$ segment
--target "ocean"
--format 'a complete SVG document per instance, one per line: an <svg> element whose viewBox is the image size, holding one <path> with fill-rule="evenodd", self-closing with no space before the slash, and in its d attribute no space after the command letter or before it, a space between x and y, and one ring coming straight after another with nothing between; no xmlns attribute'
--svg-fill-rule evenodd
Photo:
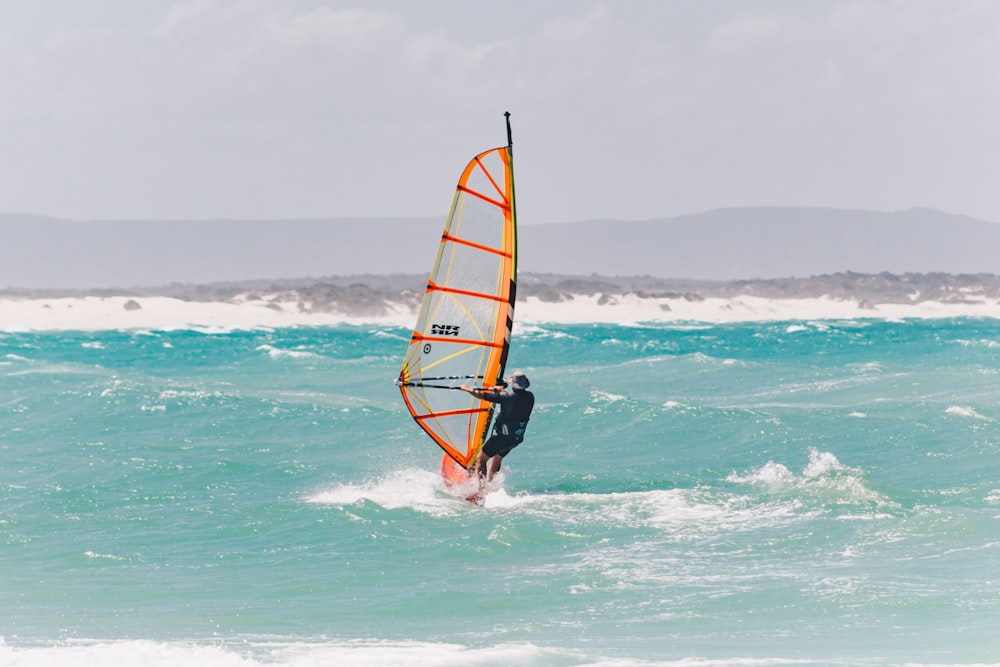
<svg viewBox="0 0 1000 667"><path fill-rule="evenodd" d="M538 400L525 442L506 459L498 487L479 508L446 493L437 474L441 454L407 414L394 383L410 330L386 325L270 329L0 333L0 666L138 665L248 666L381 665L477 666L946 665L1000 664L1000 319L937 319L633 325L516 325L508 368L525 370Z"/></svg>

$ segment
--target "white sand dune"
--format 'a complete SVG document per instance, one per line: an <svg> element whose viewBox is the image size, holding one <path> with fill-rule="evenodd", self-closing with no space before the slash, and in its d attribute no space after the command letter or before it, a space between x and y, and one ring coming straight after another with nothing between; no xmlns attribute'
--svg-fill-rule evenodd
<svg viewBox="0 0 1000 667"><path fill-rule="evenodd" d="M385 314L362 316L336 311L314 312L302 307L298 301L282 301L278 299L235 299L225 302L192 301L162 296L93 296L46 298L22 298L7 296L0 299L0 331L143 329L160 330L187 328L218 330L347 324L414 325L415 313L411 305L391 304ZM605 297L598 295L578 296L555 302L529 297L518 301L515 319L520 323L607 323L686 322L719 323L747 321L778 321L879 318L883 319L967 317L1000 318L1000 301L986 298L959 303L923 302L874 304L855 300L823 297L778 299L747 296L698 299L641 297L633 294Z"/></svg>

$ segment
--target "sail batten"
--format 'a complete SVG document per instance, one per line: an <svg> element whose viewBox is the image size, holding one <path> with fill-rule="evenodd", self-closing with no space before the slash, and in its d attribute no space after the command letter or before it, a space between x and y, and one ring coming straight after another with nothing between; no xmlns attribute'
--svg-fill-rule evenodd
<svg viewBox="0 0 1000 667"><path fill-rule="evenodd" d="M497 206L501 208L506 208L507 206L506 202L500 201L490 197L480 192L461 187L459 189L471 195L479 198L489 203Z"/></svg>
<svg viewBox="0 0 1000 667"><path fill-rule="evenodd" d="M454 460L465 467L475 459L486 438L494 405L455 389L462 384L480 381L484 387L501 382L508 353L513 316L516 275L516 216L514 196L512 144L474 155L460 176L397 384L407 407L417 424Z"/></svg>
<svg viewBox="0 0 1000 667"><path fill-rule="evenodd" d="M485 252L492 253L506 257L510 257L510 254L501 249L491 247L464 239L446 233L441 236L443 240L452 242L481 250Z"/></svg>
<svg viewBox="0 0 1000 667"><path fill-rule="evenodd" d="M480 292L476 292L450 287L441 286L433 284L428 284L427 290L445 293L469 296L471 297L490 300L501 301L505 299L502 295L492 294L487 294Z"/></svg>

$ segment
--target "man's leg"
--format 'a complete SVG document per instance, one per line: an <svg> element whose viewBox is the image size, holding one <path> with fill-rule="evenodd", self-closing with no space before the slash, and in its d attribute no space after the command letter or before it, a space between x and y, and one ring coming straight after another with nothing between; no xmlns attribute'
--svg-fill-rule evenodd
<svg viewBox="0 0 1000 667"><path fill-rule="evenodd" d="M477 476L481 479L485 478L487 473L487 458L484 451L481 450L478 455L475 466Z"/></svg>
<svg viewBox="0 0 1000 667"><path fill-rule="evenodd" d="M500 471L503 455L496 455L490 459L489 469L486 481L488 482L492 480L496 473Z"/></svg>

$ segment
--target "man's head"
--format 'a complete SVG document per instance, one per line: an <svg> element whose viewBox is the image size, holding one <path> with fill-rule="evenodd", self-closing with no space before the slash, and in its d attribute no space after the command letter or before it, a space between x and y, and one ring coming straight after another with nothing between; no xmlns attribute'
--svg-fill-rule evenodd
<svg viewBox="0 0 1000 667"><path fill-rule="evenodd" d="M516 389L526 389L530 386L530 382L525 374L521 371L515 371L510 378L511 385Z"/></svg>

